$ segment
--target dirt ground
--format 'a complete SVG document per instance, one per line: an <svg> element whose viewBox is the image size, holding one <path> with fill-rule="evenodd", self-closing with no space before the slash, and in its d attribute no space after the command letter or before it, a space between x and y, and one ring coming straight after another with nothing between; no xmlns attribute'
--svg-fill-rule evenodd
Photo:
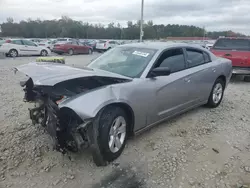
<svg viewBox="0 0 250 188"><path fill-rule="evenodd" d="M250 187L250 83L243 82L239 78L233 79L226 90L222 104L216 109L201 107L155 127L139 136L129 140L123 153L118 160L106 167L96 167L92 160L89 150L78 154L63 155L50 149L49 138L43 128L34 126L30 122L27 108L31 105L22 102L23 92L18 83L22 76L14 74L11 68L15 66L33 61L37 57L21 57L15 59L9 58L0 60L0 177L0 187L27 188L100 188L197 188L237 188ZM88 55L66 56L66 63L75 66L83 66L99 54Z"/></svg>

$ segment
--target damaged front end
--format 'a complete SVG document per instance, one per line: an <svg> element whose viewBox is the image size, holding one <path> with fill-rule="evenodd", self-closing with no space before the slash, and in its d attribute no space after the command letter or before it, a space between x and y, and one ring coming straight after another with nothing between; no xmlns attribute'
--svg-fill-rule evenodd
<svg viewBox="0 0 250 188"><path fill-rule="evenodd" d="M30 118L33 124L39 124L43 126L47 131L51 137L53 144L53 148L63 153L64 153L68 150L75 152L79 151L81 149L88 147L90 142L88 137L87 130L88 126L92 120L84 121L72 110L68 108L63 108L59 109L58 104L62 101L66 99L66 96L60 95L53 93L53 87L45 86L41 86L35 87L31 78L30 78L25 82L21 82L20 85L25 88L23 89L25 93L24 100L26 102L30 102L34 103L34 108L29 109Z"/></svg>
<svg viewBox="0 0 250 188"><path fill-rule="evenodd" d="M85 117L82 108L87 112L89 107L91 112L94 109L90 106L86 107L86 101L76 100L82 98L86 94L105 86L131 81L131 79L118 75L104 71L85 68L81 69L59 64L46 64L31 63L19 66L14 69L14 73L18 71L28 76L28 80L20 83L25 93L24 101L34 103L34 108L29 109L30 117L34 125L35 124L41 124L48 132L52 139L54 148L64 153L68 150L75 152L90 145L89 131L90 125L95 115L92 113ZM67 106L71 103L70 107Z"/></svg>

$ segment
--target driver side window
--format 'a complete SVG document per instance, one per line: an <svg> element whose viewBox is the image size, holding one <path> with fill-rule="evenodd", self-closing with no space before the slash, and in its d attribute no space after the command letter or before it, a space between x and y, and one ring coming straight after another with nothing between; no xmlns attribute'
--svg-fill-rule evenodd
<svg viewBox="0 0 250 188"><path fill-rule="evenodd" d="M185 69L185 64L184 53L182 48L177 48L175 49L171 49L164 52L163 53L158 60L156 68L157 67L168 67L171 71L171 73L177 72Z"/></svg>

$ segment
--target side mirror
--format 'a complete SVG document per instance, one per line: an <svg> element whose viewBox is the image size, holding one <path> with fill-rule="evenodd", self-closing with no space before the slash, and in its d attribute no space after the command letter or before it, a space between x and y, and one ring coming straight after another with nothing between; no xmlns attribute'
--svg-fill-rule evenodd
<svg viewBox="0 0 250 188"><path fill-rule="evenodd" d="M156 67L158 68L154 68L150 73L150 77L165 76L167 76L171 74L171 70L167 67Z"/></svg>

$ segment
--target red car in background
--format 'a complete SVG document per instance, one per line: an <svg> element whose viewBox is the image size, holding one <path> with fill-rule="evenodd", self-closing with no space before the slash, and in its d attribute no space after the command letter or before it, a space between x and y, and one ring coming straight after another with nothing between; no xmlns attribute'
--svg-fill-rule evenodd
<svg viewBox="0 0 250 188"><path fill-rule="evenodd" d="M210 49L212 53L219 57L221 57L229 59L232 61L233 70L233 74L237 75L241 75L245 76L244 80L246 81L250 81L250 39L248 38L219 38L215 43L211 49Z"/></svg>
<svg viewBox="0 0 250 188"><path fill-rule="evenodd" d="M67 42L59 42L55 44L52 50L55 53L59 54L68 53L69 55L80 54L91 54L93 53L93 49L92 47L77 41L71 41Z"/></svg>

